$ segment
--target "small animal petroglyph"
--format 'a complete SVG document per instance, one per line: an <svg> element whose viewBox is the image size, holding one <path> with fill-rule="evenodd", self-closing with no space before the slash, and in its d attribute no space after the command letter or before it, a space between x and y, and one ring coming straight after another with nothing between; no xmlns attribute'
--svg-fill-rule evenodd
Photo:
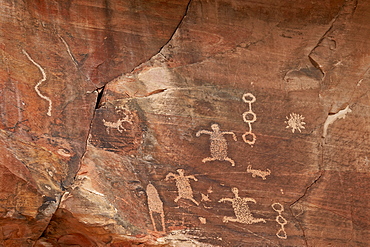
<svg viewBox="0 0 370 247"><path fill-rule="evenodd" d="M279 215L276 217L276 221L281 227L277 233L276 234L277 237L281 239L287 239L287 234L284 227L288 222L287 221L281 214L284 210L284 208L282 204L278 203L275 203L271 205L274 211L278 212Z"/></svg>
<svg viewBox="0 0 370 247"><path fill-rule="evenodd" d="M248 224L252 224L261 222L266 223L266 221L262 218L254 218L254 217L251 212L248 205L248 202L251 202L256 203L256 202L253 198L249 198L247 197L243 198L239 197L238 192L238 188L234 187L233 187L231 191L233 192L235 197L233 198L223 198L218 201L221 202L231 202L233 207L236 218L230 217L225 216L223 219L223 222L236 222Z"/></svg>
<svg viewBox="0 0 370 247"><path fill-rule="evenodd" d="M106 126L106 130L109 135L109 129L113 128L116 129L121 133L127 130L123 127L122 123L126 121L123 121L125 120L119 119L115 122L112 122L106 121L104 118L103 121L104 126Z"/></svg>
<svg viewBox="0 0 370 247"><path fill-rule="evenodd" d="M201 130L196 133L197 138L198 137L202 134L206 134L210 135L210 141L211 139L210 148L211 157L204 158L202 161L203 163L211 161L219 160L220 161L226 161L230 162L232 166L235 166L235 162L231 158L227 157L227 147L228 147L226 139L224 137L225 134L229 134L233 136L234 141L237 141L236 135L232 132L221 132L218 124L212 124L210 128L214 131L202 130Z"/></svg>
<svg viewBox="0 0 370 247"><path fill-rule="evenodd" d="M271 174L271 170L269 169L268 169L265 171L254 169L253 170L251 165L248 165L247 168L247 173L251 173L254 178L257 176L261 177L264 180L266 180L266 176L269 176Z"/></svg>
<svg viewBox="0 0 370 247"><path fill-rule="evenodd" d="M178 188L178 195L176 199L173 201L177 202L177 201L182 198L184 199L188 199L195 203L198 207L199 203L194 199L193 194L193 192L189 180L192 179L197 182L199 180L192 175L184 176L184 170L182 169L177 169L177 171L179 175L171 173L167 174L167 175L165 179L167 181L172 177L175 179L177 188Z"/></svg>
<svg viewBox="0 0 370 247"><path fill-rule="evenodd" d="M165 225L164 216L163 203L159 196L157 189L151 184L148 184L146 190L147 195L149 212L150 216L154 229L154 231L157 231L157 229L155 221L153 215L153 213L157 213L161 216L162 231L165 232Z"/></svg>
<svg viewBox="0 0 370 247"><path fill-rule="evenodd" d="M287 121L284 122L289 125L285 127L288 128L292 128L292 133L294 133L296 129L297 130L300 132L301 132L301 129L305 129L304 125L307 123L303 122L304 118L302 115L294 113L291 113L288 119L288 116L286 116Z"/></svg>
<svg viewBox="0 0 370 247"><path fill-rule="evenodd" d="M50 98L42 94L39 89L39 86L47 79L45 71L41 66L41 65L35 62L28 53L24 50L22 50L23 54L25 54L29 61L31 61L40 71L42 75L42 79L40 79L34 88L39 97L40 97L45 100L48 101L49 105L47 113L48 116L51 116L52 106L52 102Z"/></svg>
<svg viewBox="0 0 370 247"><path fill-rule="evenodd" d="M121 134L123 131L127 131L125 127L124 129L123 123L133 124L132 119L133 117L129 110L123 108L119 108L116 112L125 117L119 119L115 122L110 122L103 119L103 123L106 128L107 133L109 134L111 132L108 130L113 129L117 129Z"/></svg>
<svg viewBox="0 0 370 247"><path fill-rule="evenodd" d="M249 108L250 109L242 114L243 120L246 124L247 123L249 128L248 131L243 134L242 137L245 143L246 143L252 146L256 141L256 136L252 131L252 123L254 123L257 119L256 115L252 110L252 102L253 104L256 100L256 98L253 94L249 93L247 93L242 96L243 101L248 104ZM248 136L252 137L251 138L251 140L248 139Z"/></svg>

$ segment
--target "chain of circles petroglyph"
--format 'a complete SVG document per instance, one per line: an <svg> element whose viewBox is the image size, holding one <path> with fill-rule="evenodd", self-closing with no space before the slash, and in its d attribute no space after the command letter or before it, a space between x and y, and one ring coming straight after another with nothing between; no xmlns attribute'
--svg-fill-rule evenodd
<svg viewBox="0 0 370 247"><path fill-rule="evenodd" d="M255 122L257 118L255 113L252 110L252 102L253 104L256 100L256 98L253 94L249 93L245 93L242 97L243 101L248 104L249 108L250 109L242 114L243 120L244 122L248 124L249 130L242 135L244 142L250 145L252 145L254 144L256 140L256 136L252 131L252 123L254 123ZM252 139L250 141L248 138L249 135Z"/></svg>
<svg viewBox="0 0 370 247"><path fill-rule="evenodd" d="M281 214L284 210L284 208L282 204L278 203L275 203L271 205L274 211L278 212L280 214L276 217L276 221L281 227L281 228L276 234L277 237L283 239L287 239L287 234L284 227L288 222L287 221Z"/></svg>

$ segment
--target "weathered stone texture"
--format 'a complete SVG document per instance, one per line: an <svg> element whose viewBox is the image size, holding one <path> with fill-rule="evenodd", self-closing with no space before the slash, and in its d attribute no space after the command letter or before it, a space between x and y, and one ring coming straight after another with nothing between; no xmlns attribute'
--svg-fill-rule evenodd
<svg viewBox="0 0 370 247"><path fill-rule="evenodd" d="M337 0L331 1L217 1L77 1L55 2L43 1L5 2L2 8L1 119L1 182L0 205L2 241L3 246L74 246L162 246L368 246L370 233L368 208L369 202L369 96L369 21L370 2Z"/></svg>

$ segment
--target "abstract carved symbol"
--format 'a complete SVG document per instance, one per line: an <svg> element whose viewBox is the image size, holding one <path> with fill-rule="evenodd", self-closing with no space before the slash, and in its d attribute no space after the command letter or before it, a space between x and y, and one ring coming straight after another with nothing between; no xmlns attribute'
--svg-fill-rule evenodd
<svg viewBox="0 0 370 247"><path fill-rule="evenodd" d="M289 125L285 127L288 128L292 128L292 133L294 133L296 129L297 130L300 132L301 132L301 129L305 129L304 125L307 123L303 122L304 118L302 115L294 113L291 113L288 119L288 116L286 116L287 121L284 122Z"/></svg>
<svg viewBox="0 0 370 247"><path fill-rule="evenodd" d="M130 113L126 112L124 112L124 118L120 119L122 118L119 119L115 122L111 122L107 121L104 119L102 120L104 125L106 128L107 134L109 134L109 129L116 129L121 133L124 131L128 131L124 128L123 124L124 122L128 123L132 125L132 116ZM118 110L117 112L122 112L122 110Z"/></svg>
<svg viewBox="0 0 370 247"><path fill-rule="evenodd" d="M211 157L204 158L202 161L203 163L211 161L219 160L220 161L226 161L230 162L232 166L235 166L235 162L231 158L227 157L227 142L225 138L224 137L225 134L229 134L232 135L234 140L237 141L236 135L232 132L221 132L218 124L212 124L211 127L213 131L203 130L198 131L196 134L197 138L198 137L202 134L206 134L210 135L210 141L211 139L210 148Z"/></svg>
<svg viewBox="0 0 370 247"><path fill-rule="evenodd" d="M162 231L165 232L164 212L163 207L163 203L160 198L157 190L152 184L148 184L146 190L147 195L149 212L150 216L154 229L154 231L157 231L156 224L153 215L153 213L157 213L160 215L161 219L162 227Z"/></svg>
<svg viewBox="0 0 370 247"><path fill-rule="evenodd" d="M255 122L257 118L255 113L252 110L252 102L253 104L256 100L256 98L253 94L249 93L247 93L242 96L243 101L248 104L249 108L250 109L242 114L243 120L244 122L248 124L249 130L242 135L244 142L252 146L255 142L256 140L256 136L252 131L252 123L254 123ZM248 136L252 137L251 138L251 140L248 140Z"/></svg>
<svg viewBox="0 0 370 247"><path fill-rule="evenodd" d="M179 175L171 173L171 172L166 176L165 180L167 181L172 177L175 179L177 188L178 188L178 195L176 199L173 201L177 202L177 201L182 198L184 199L188 199L195 203L198 207L199 203L193 198L193 192L189 180L192 179L197 182L199 180L192 175L184 176L184 170L182 169L177 169L177 171Z"/></svg>
<svg viewBox="0 0 370 247"><path fill-rule="evenodd" d="M252 169L252 167L253 166L249 165L247 167L247 173L251 173L254 178L257 176L261 177L264 180L266 180L266 176L270 175L272 170L268 169L265 171L258 170L256 169Z"/></svg>
<svg viewBox="0 0 370 247"><path fill-rule="evenodd" d="M273 203L272 206L273 210L279 213L280 214L276 217L276 221L281 227L277 233L276 234L277 237L283 239L287 239L287 234L284 227L288 222L287 221L281 214L284 210L284 208L282 204L278 203Z"/></svg>
<svg viewBox="0 0 370 247"><path fill-rule="evenodd" d="M234 198L223 198L218 201L221 202L225 202L227 201L232 203L232 207L233 207L236 218L230 217L225 216L223 219L223 222L227 223L228 221L248 224L252 224L262 222L266 223L266 221L262 218L254 218L251 212L247 203L250 202L256 203L256 201L252 198L246 198L248 197L243 198L239 197L238 192L238 188L234 187L231 189L235 196Z"/></svg>
<svg viewBox="0 0 370 247"><path fill-rule="evenodd" d="M47 79L45 71L41 66L41 65L35 62L25 50L22 50L23 54L25 54L28 59L29 60L39 69L42 75L42 79L39 80L37 84L36 84L34 88L39 97L40 97L45 100L48 101L49 105L47 113L48 116L51 116L52 106L52 102L50 98L42 94L39 89L39 86Z"/></svg>

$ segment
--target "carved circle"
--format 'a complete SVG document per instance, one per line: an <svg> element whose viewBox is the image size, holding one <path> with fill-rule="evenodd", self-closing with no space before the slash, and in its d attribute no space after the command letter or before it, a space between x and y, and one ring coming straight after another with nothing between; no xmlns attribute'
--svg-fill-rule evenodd
<svg viewBox="0 0 370 247"><path fill-rule="evenodd" d="M282 204L278 203L275 203L271 205L274 210L275 211L279 213L282 213L284 210L284 208ZM277 205L279 208L276 208Z"/></svg>
<svg viewBox="0 0 370 247"><path fill-rule="evenodd" d="M251 111L248 111L244 112L242 116L243 116L243 118L244 122L248 123L252 123L256 121L257 118L255 113ZM248 120L247 118L247 115L251 115L251 117L252 115L251 120Z"/></svg>
<svg viewBox="0 0 370 247"><path fill-rule="evenodd" d="M245 132L242 136L243 139L245 143L247 143L251 145L253 145L256 141L256 135L254 133L250 132ZM248 136L252 136L252 140L248 140L247 137Z"/></svg>
<svg viewBox="0 0 370 247"><path fill-rule="evenodd" d="M247 93L243 95L242 98L245 103L254 103L256 101L256 97L252 94L251 93ZM248 96L250 99L247 99Z"/></svg>

